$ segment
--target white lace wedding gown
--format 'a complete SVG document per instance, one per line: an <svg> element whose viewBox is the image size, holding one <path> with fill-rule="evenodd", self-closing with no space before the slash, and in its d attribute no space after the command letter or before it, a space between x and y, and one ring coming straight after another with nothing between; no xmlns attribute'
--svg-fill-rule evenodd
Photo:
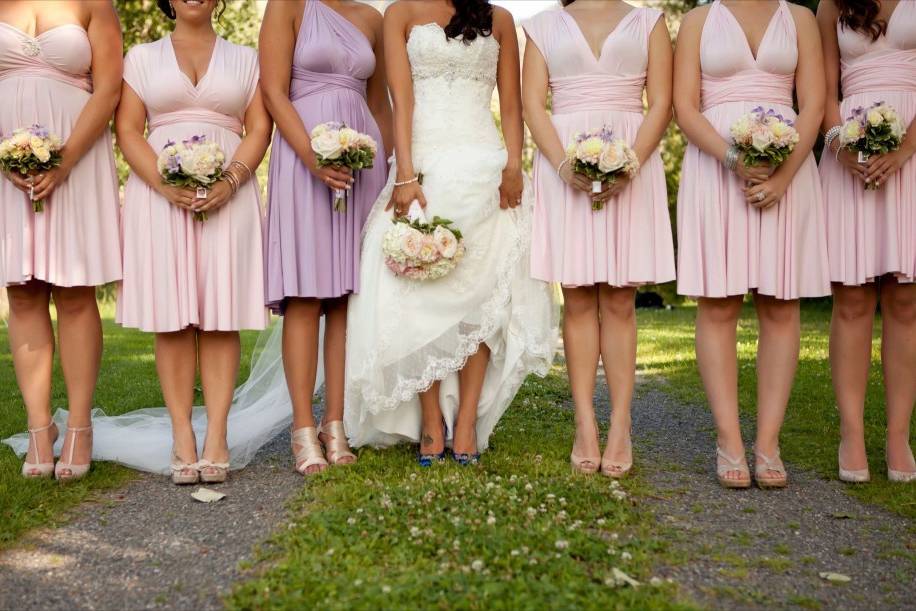
<svg viewBox="0 0 916 611"><path fill-rule="evenodd" d="M412 154L415 169L424 175L423 191L427 201L426 215L451 219L464 235L466 256L449 276L429 283L400 279L385 267L381 245L383 235L391 225L391 212L384 211L393 189L394 171L370 214L363 237L360 293L350 299L348 322L345 425L353 446L384 446L418 439L422 422L417 394L441 379L441 403L449 440L458 406L458 371L483 342L492 350L479 407L477 433L479 451L487 448L490 435L529 372L546 375L554 356L557 334L557 312L549 285L529 278L529 256L531 201L529 188L522 206L508 211L500 209L498 190L507 156L489 108L496 79L499 44L493 37L478 37L468 45L459 40L447 40L441 27L429 24L413 27L407 45L414 85Z"/></svg>

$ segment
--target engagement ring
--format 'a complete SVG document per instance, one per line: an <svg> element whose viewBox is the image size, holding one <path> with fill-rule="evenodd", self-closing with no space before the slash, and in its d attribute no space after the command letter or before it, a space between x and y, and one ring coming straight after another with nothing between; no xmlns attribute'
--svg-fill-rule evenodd
<svg viewBox="0 0 916 611"><path fill-rule="evenodd" d="M764 192L759 192L756 197L757 201L762 201L764 200L766 196Z"/></svg>

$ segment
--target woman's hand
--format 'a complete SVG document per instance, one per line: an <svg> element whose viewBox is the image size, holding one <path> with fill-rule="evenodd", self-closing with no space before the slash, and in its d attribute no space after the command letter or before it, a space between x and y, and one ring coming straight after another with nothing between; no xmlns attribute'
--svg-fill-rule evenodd
<svg viewBox="0 0 916 611"><path fill-rule="evenodd" d="M517 207L521 204L523 185L523 176L520 168L512 168L506 167L502 173L502 180L499 188L500 198L500 208L504 210Z"/></svg>
<svg viewBox="0 0 916 611"><path fill-rule="evenodd" d="M27 194L30 192L30 187L33 179L30 177L21 175L17 172L7 172L3 171L3 176L13 184L17 188Z"/></svg>
<svg viewBox="0 0 916 611"><path fill-rule="evenodd" d="M625 173L616 178L614 182L604 182L602 190L600 193L592 195L591 199L593 203L605 204L613 198L620 194L631 182L631 177ZM589 193L591 193L590 184L589 186Z"/></svg>
<svg viewBox="0 0 916 611"><path fill-rule="evenodd" d="M201 200L196 200L196 190L165 184L161 184L158 189L159 194L171 204L183 210L194 211L195 202Z"/></svg>
<svg viewBox="0 0 916 611"><path fill-rule="evenodd" d="M206 213L215 211L227 204L231 199L233 194L229 183L223 180L219 180L208 189L208 195L206 199L195 199L191 209L197 213Z"/></svg>
<svg viewBox="0 0 916 611"><path fill-rule="evenodd" d="M762 183L747 186L744 190L747 203L755 208L763 210L769 208L780 201L784 195L788 187L788 181L780 176L774 175Z"/></svg>
<svg viewBox="0 0 916 611"><path fill-rule="evenodd" d="M425 209L427 204L422 188L418 180L408 184L394 187L391 199L386 207L386 211L394 208L395 212L395 216L400 217L406 216L413 201L418 201L421 207Z"/></svg>
<svg viewBox="0 0 916 611"><path fill-rule="evenodd" d="M867 176L867 171L866 164L862 164L858 162L858 153L842 147L837 154L833 151L825 151L824 155L835 154L838 162L848 170L852 174L864 182Z"/></svg>
<svg viewBox="0 0 916 611"><path fill-rule="evenodd" d="M63 165L44 171L40 172L33 177L33 192L32 199L35 201L43 201L47 200L56 188L65 182L70 172L70 168Z"/></svg>
<svg viewBox="0 0 916 611"><path fill-rule="evenodd" d="M559 171L559 176L566 184L574 189L581 191L585 193L592 194L591 184L591 180L585 176L574 172L571 166L571 163L567 162L568 163L563 163Z"/></svg>
<svg viewBox="0 0 916 611"><path fill-rule="evenodd" d="M322 182L330 188L345 190L350 188L354 181L351 168L336 166L330 166L318 167L317 160L313 158L305 164L309 171Z"/></svg>
<svg viewBox="0 0 916 611"><path fill-rule="evenodd" d="M911 153L901 148L894 151L883 154L871 156L866 164L866 170L865 183L874 183L876 187L880 187L910 159Z"/></svg>
<svg viewBox="0 0 916 611"><path fill-rule="evenodd" d="M744 155L742 154L739 158L734 171L740 177L747 183L751 185L758 185L768 180L775 170L770 164L762 164L746 166L744 162Z"/></svg>

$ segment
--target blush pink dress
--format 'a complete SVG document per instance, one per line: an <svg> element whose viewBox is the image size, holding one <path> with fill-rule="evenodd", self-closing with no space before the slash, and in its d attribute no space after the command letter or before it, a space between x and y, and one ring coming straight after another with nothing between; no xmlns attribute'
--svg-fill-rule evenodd
<svg viewBox="0 0 916 611"><path fill-rule="evenodd" d="M671 281L675 278L674 252L663 165L657 150L646 162L630 185L600 211L593 211L589 196L565 185L547 158L537 155L534 166L535 203L531 260L531 273L535 279L559 282L567 286L584 286L605 283L615 286L630 286ZM643 120L643 91L645 87L649 37L662 12L649 8L633 8L605 39L598 59L593 53L574 18L563 9L544 12L527 22L523 28L547 62L552 100L552 122L564 148L577 133L607 126L632 146Z"/></svg>
<svg viewBox="0 0 916 611"><path fill-rule="evenodd" d="M743 179L691 143L684 156L678 200L678 292L686 296L717 298L744 294L752 290L783 300L829 295L825 216L819 176L813 155L809 155L794 177L780 203L761 211L746 203ZM701 111L722 137L731 143L730 126L742 115L761 105L791 119L797 118L791 106L798 55L795 21L785 1L781 0L762 38L756 59L737 20L728 8L718 0L708 10L702 33L700 55L702 78Z"/></svg>
<svg viewBox="0 0 916 611"><path fill-rule="evenodd" d="M118 187L110 132L106 129L47 200L43 212L34 213L27 196L4 178L0 178L0 287L25 283L33 279L64 287L100 285L121 279ZM33 37L8 24L0 22L0 132L6 138L16 129L39 123L66 142L92 93L91 75L92 49L86 31L78 24L61 25Z"/></svg>
<svg viewBox="0 0 916 611"><path fill-rule="evenodd" d="M827 211L828 245L831 281L848 285L863 285L885 274L894 274L903 282L916 282L916 158L911 158L877 190L865 190L862 181L850 174L831 154L825 153L821 159L820 168ZM845 120L855 107L867 107L880 100L894 107L907 127L916 115L916 2L905 0L898 3L888 22L887 32L877 40L837 24L837 31L841 57L841 118Z"/></svg>
<svg viewBox="0 0 916 611"><path fill-rule="evenodd" d="M119 294L117 320L122 325L151 332L171 332L193 326L205 331L233 331L243 329L263 329L267 321L263 301L262 211L256 178L248 181L226 205L212 213L202 222L194 220L193 214L172 205L135 174L131 174L124 192L124 280ZM180 141L199 134L220 145L225 154L227 166L241 141L244 115L258 88L258 59L255 50L217 38L208 70L195 86L179 67L169 35L155 42L136 46L126 55L124 80L145 103L148 116L148 142L157 155L169 141Z"/></svg>

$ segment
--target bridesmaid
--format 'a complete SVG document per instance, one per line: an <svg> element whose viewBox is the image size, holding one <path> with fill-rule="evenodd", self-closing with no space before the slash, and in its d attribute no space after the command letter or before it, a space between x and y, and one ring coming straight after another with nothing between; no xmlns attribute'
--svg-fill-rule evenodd
<svg viewBox="0 0 916 611"><path fill-rule="evenodd" d="M534 171L536 201L532 250L532 275L539 280L562 283L564 296L564 343L576 413L576 436L571 457L573 469L588 474L599 470L611 477L625 477L632 464L630 407L635 380L636 342L635 292L638 285L667 282L674 279L674 255L664 173L657 147L671 117L672 61L671 43L662 12L648 8L635 8L620 0L575 3L564 0L565 9L544 12L524 25L530 43L526 47L523 78L523 96L526 120L539 149ZM590 180L573 172L565 156L565 147L575 134L606 125L633 146L642 168L634 180L624 179L606 185L602 194L592 198ZM605 367L613 408L607 448L601 459L593 401L599 355ZM552 94L552 116L546 112L548 89ZM592 199L604 203L602 211L592 212ZM647 91L648 111L643 115L643 89Z"/></svg>
<svg viewBox="0 0 916 611"><path fill-rule="evenodd" d="M887 406L887 473L890 481L916 481L916 463L909 445L910 422L916 397L916 229L913 194L916 190L916 15L916 3L899 0L822 0L817 10L828 76L828 96L823 126L830 144L821 159L821 174L827 211L829 260L834 302L830 347L833 380L841 422L838 477L845 482L862 482L870 480L864 437L864 404L870 366L873 318L880 298L882 319L882 354ZM854 107L868 107L879 100L893 106L907 125L907 135L898 151L874 157L866 164L858 164L856 154L839 150L838 129ZM878 190L865 190L864 181L875 181Z"/></svg>
<svg viewBox="0 0 916 611"><path fill-rule="evenodd" d="M823 114L824 95L822 55L816 21L808 10L781 0L720 0L689 12L681 26L675 56L675 106L678 122L690 141L683 164L678 202L678 291L699 299L696 336L697 361L717 427L717 473L721 486L746 489L751 483L738 419L736 328L745 294L752 291L760 330L757 358L758 385L755 478L760 487L785 487L788 477L779 456L779 436L798 360L799 346L799 298L829 295L825 224L819 177L811 152ZM729 129L734 121L757 106L773 109L794 121L801 138L790 157L776 170L765 166L746 167L731 144ZM798 97L798 116L792 108L793 90Z"/></svg>
<svg viewBox="0 0 916 611"><path fill-rule="evenodd" d="M117 182L108 123L118 102L122 70L120 26L111 3L61 0L42 2L13 1L0 3L0 126L0 133L8 136L16 129L38 123L64 140L61 165L30 180L6 173L0 183L0 287L7 287L10 307L9 341L18 382L28 414L29 445L21 474L28 478L56 476L61 481L82 478L90 466L92 438L90 413L102 354L102 332L94 287L121 279ZM54 466L54 445L59 433L51 418L50 399L55 338L48 305L52 297L57 311L61 362L68 395L69 415L60 461ZM28 194L32 186L35 199L46 200L44 212L34 213Z"/></svg>
<svg viewBox="0 0 916 611"><path fill-rule="evenodd" d="M358 292L360 238L368 213L384 185L388 173L383 149L390 150L391 118L382 52L382 16L375 9L357 2L337 0L269 1L259 38L265 102L277 125L270 164L266 267L268 307L283 315L283 361L293 407L293 451L298 472L311 475L333 464L351 464L356 458L349 448L343 426L345 346L348 295ZM351 177L349 170L318 167L308 134L317 124L336 120L373 137L380 145L374 167ZM326 384L325 411L320 429L316 429L312 408L318 358L320 315L325 314L324 361ZM350 189L346 213L333 210L334 188ZM328 450L326 459L321 444Z"/></svg>
<svg viewBox="0 0 916 611"><path fill-rule="evenodd" d="M271 123L259 94L257 53L251 48L236 45L217 36L211 24L217 0L194 2L159 0L159 8L176 24L173 32L160 40L132 48L126 58L123 93L116 117L117 138L132 171L126 187L124 210L124 279L118 302L118 321L125 326L155 333L157 372L172 421L173 439L172 480L177 484L225 481L229 464L225 429L240 361L239 329L263 329L267 318L258 289L263 286L262 217L256 180L251 180L268 146ZM213 186L205 199L196 199L194 190L164 185L157 170L157 155L168 141L180 141L199 134L220 145L229 162L224 177ZM207 412L207 433L200 462L191 419L198 362ZM205 221L194 220L195 210L208 213ZM143 138L148 117L149 138Z"/></svg>

